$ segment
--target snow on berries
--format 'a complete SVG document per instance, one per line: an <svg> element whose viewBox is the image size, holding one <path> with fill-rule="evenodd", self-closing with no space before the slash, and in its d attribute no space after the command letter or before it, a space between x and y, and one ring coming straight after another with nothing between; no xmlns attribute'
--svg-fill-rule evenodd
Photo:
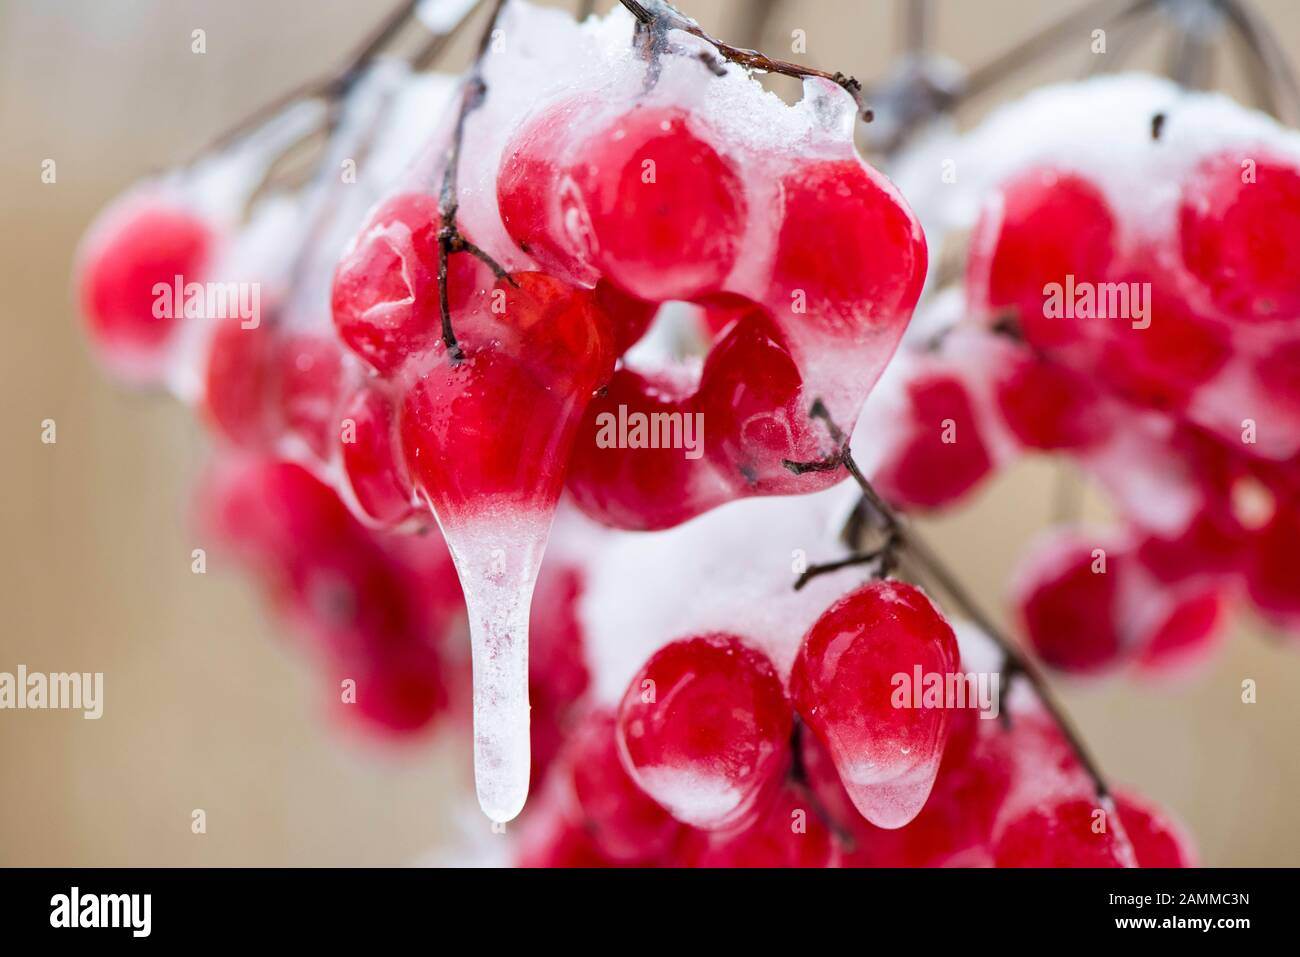
<svg viewBox="0 0 1300 957"><path fill-rule="evenodd" d="M272 161L325 118L302 103L108 208L84 239L76 283L90 341L106 366L130 382L164 386L197 408L217 451L198 500L208 529L261 583L323 672L334 712L405 739L449 716L471 724L478 805L499 827L524 812L512 857L525 866L1173 866L1195 861L1188 839L1163 811L1106 786L1018 651L923 561L902 510L930 513L968 501L1014 457L1036 451L1066 457L1113 499L1113 527L1058 526L1027 552L1007 591L1019 635L1040 662L1071 675L1098 675L1123 665L1164 672L1202 658L1239 597L1284 628L1300 628L1300 588L1291 554L1300 526L1300 259L1300 137L1225 100L1132 76L1036 92L966 135L925 139L893 164L898 187L856 153L853 83L808 75L800 102L789 106L682 24L647 46L623 9L576 24L566 12L511 2L467 77L421 76L382 58L360 68L337 96L320 170L306 185L263 191ZM928 264L964 241L948 288ZM160 307L161 289L195 290L196 306ZM956 181L935 185L939 154L955 157ZM968 678L982 693L957 702L946 692Z"/></svg>
<svg viewBox="0 0 1300 957"><path fill-rule="evenodd" d="M1285 628L1295 618L1265 581L1287 576L1269 541L1293 502L1300 430L1285 371L1300 336L1300 305L1291 236L1300 171L1300 136L1217 95L1188 92L1157 78L1124 76L1044 89L1001 109L969 135L921 145L894 171L938 244L968 233L960 310L940 305L955 291L947 289L923 307L937 317L908 340L854 436L860 446L883 434L887 447L869 458L882 491L899 504L931 508L955 503L967 485L1022 451L1063 452L1111 497L1119 527L1106 532L1062 533L1052 557L1040 549L1027 556L1011 595L1032 646L1048 664L1079 673L1130 660L1151 668L1191 660L1209 647L1232 601L1241 596ZM907 430L897 428L899 402L937 388L934 368L957 364L976 400L991 390L993 402L960 403L956 384L942 420L957 430L949 443L929 419ZM936 190L928 165L940 155L954 157L958 178ZM1110 578L1088 571L1094 549L1111 550ZM927 467L905 468L928 448Z"/></svg>
<svg viewBox="0 0 1300 957"><path fill-rule="evenodd" d="M387 383L396 404L401 454L414 491L432 510L446 536L467 594L476 674L476 747L480 796L491 817L506 821L518 813L527 791L526 609L565 475L579 504L600 521L632 528L661 528L743 495L816 491L834 477L792 475L783 461L824 454L830 443L807 412L821 398L848 426L906 325L924 277L925 249L919 228L892 187L858 158L851 142L853 107L847 95L826 82L809 85L803 104L788 108L738 69L716 77L698 57L667 55L651 64L629 54L631 20L620 14L585 29L558 15L517 6L506 11L500 29L518 35L543 30L551 43L488 53L481 66L485 96L461 107L463 119L436 139L463 135L463 142L425 155L404 176L408 184L374 209L344 254L333 279L332 312L340 337ZM615 350L632 345L658 303L725 301L736 316L705 361L706 383L697 364L640 372ZM682 454L681 442L609 442L609 423L631 413L647 421L705 422L713 455ZM555 60L577 44L589 58L581 74ZM429 182L464 183L452 207ZM591 96L592 74L598 75L603 95ZM741 387L752 376L762 388Z"/></svg>
<svg viewBox="0 0 1300 957"><path fill-rule="evenodd" d="M785 692L771 662L735 635L717 634L680 639L659 650L633 679L618 711L619 749L639 786L681 820L706 829L726 828L752 813L779 783L788 766L792 713Z"/></svg>

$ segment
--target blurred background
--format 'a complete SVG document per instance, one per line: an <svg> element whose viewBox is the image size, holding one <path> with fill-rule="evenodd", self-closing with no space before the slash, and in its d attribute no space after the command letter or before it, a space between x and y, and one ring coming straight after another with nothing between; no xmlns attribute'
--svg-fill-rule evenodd
<svg viewBox="0 0 1300 957"><path fill-rule="evenodd" d="M385 0L0 0L0 581L0 670L105 672L105 714L96 722L69 711L0 711L0 865L373 865L410 863L447 853L461 814L475 814L467 759L468 730L454 727L404 747L378 746L327 719L322 683L266 615L252 582L211 553L206 575L191 574L191 550L201 546L188 513L192 482L205 457L205 441L188 410L162 397L134 394L112 385L90 360L71 301L71 265L79 235L98 209L137 178L175 163L265 101L336 64L393 5ZM1242 618L1208 667L1185 680L1152 684L1123 677L1097 685L1058 685L1066 705L1112 780L1133 786L1183 818L1208 865L1300 865L1300 833L1294 814L1300 783L1295 734L1300 725L1300 645ZM784 0L759 30L762 0L683 0L681 6L715 36L789 58L791 31L806 31L804 62L871 80L882 73L899 46L896 0ZM989 605L998 607L1008 570L1025 542L1050 521L1059 487L1057 467L1040 459L1012 468L960 513L930 525L932 537ZM984 63L1082 3L1039 0L938 0L932 47L969 67ZM997 102L1043 81L1079 77L1088 65L1089 28L1060 56L1025 72L963 108L962 122L975 121ZM1255 0L1275 35L1300 61L1300 6L1289 0ZM1159 67L1164 51L1154 42L1133 52L1136 64ZM1243 76L1220 68L1215 84L1243 96ZM458 67L468 60L472 28L445 62ZM1240 703L1244 678L1258 682L1258 704ZM41 421L57 421L57 444L41 444ZM192 30L206 30L207 53L191 53ZM206 811L207 834L191 833L193 810ZM41 183L44 160L57 162L57 183Z"/></svg>

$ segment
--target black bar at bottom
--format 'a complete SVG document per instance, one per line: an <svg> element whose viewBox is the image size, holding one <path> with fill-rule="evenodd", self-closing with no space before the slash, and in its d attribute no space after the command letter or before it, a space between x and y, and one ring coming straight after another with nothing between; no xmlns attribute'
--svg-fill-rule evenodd
<svg viewBox="0 0 1300 957"><path fill-rule="evenodd" d="M420 938L437 928L437 940L448 946L456 933L511 932L580 943L610 919L627 924L626 933L648 940L694 927L711 927L732 944L752 931L761 939L774 922L789 929L807 920L809 933L868 932L872 927L924 930L924 940L1043 931L1052 940L1196 935L1225 944L1258 930L1281 932L1294 925L1295 870L966 871L490 871L278 869L0 869L0 925L5 941L76 936L81 945L138 940L229 942L282 939L297 944Z"/></svg>

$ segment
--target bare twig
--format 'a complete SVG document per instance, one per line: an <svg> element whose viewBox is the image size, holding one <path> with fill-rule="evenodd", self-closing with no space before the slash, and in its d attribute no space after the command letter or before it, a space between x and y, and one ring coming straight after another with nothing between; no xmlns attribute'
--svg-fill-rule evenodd
<svg viewBox="0 0 1300 957"><path fill-rule="evenodd" d="M461 104L446 157L445 166L439 197L438 272L442 338L450 361L456 364L465 357L452 327L448 290L448 260L452 254L469 253L487 264L497 278L514 283L501 266L486 252L472 243L461 233L457 218L459 207L459 168L467 118L485 100L487 89L483 76L483 62L490 48L497 23L506 0L495 0L487 23L480 39L475 59L462 85Z"/></svg>
<svg viewBox="0 0 1300 957"><path fill-rule="evenodd" d="M639 29L649 35L648 53L656 55L664 49L667 34L675 30L700 39L714 48L722 60L739 65L746 69L798 78L817 77L837 84L852 96L867 121L871 120L871 111L863 106L861 84L853 77L839 72L833 73L769 57L757 51L735 47L711 36L702 29L698 23L682 14L664 0L619 0L638 22Z"/></svg>
<svg viewBox="0 0 1300 957"><path fill-rule="evenodd" d="M861 490L864 503L883 524L897 545L898 557L912 566L942 590L955 605L995 642L1004 657L1004 697L1012 678L1019 673L1025 677L1046 709L1059 726L1092 784L1098 797L1103 800L1109 798L1109 789L1097 765L1037 670L968 592L957 576L900 514L881 497L861 470L851 452L848 440L829 416L823 403L818 400L811 406L810 415L823 421L840 444L838 450L822 460L810 463L786 462L786 467L797 474L812 471L829 471L840 466L846 470Z"/></svg>

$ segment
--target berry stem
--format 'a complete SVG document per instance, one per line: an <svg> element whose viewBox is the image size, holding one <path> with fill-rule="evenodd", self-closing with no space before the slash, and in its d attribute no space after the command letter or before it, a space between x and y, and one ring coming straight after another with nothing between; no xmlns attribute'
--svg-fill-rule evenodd
<svg viewBox="0 0 1300 957"><path fill-rule="evenodd" d="M995 642L1004 657L1002 697L1004 701L1012 679L1018 674L1024 676L1043 705L1060 728L1089 778L1099 799L1109 800L1109 789L1098 766L1039 673L966 589L957 576L919 534L906 521L903 516L882 498L861 470L851 452L848 438L832 420L822 400L815 400L810 410L810 417L823 421L832 437L839 445L838 451L824 459L811 463L785 462L786 467L797 474L809 471L827 471L842 465L861 490L864 504L883 525L891 541L890 552L896 551L899 558L939 587L958 608Z"/></svg>
<svg viewBox="0 0 1300 957"><path fill-rule="evenodd" d="M805 735L811 733L796 713L791 735L790 746L792 758L788 779L801 793L813 813L835 836L845 850L851 853L856 849L856 841L852 833L834 817L816 793L809 778L803 757L802 743Z"/></svg>
<svg viewBox="0 0 1300 957"><path fill-rule="evenodd" d="M447 151L445 167L439 194L438 274L442 337L450 362L455 365L464 359L464 353L457 340L452 326L448 290L448 260L453 253L469 253L487 264L497 278L513 282L502 267L487 253L464 237L457 221L459 205L459 168L467 119L483 102L488 91L483 75L483 62L490 48L495 29L506 0L494 0L490 15L479 42L476 55L463 83L461 101L450 146Z"/></svg>
<svg viewBox="0 0 1300 957"><path fill-rule="evenodd" d="M812 564L797 578L793 587L796 591L800 590L810 581L822 575L850 567L867 564L878 563L876 574L883 577L888 571L894 557L894 552L898 544L897 539L891 535L884 544L878 548L855 553L843 559L829 562Z"/></svg>
<svg viewBox="0 0 1300 957"><path fill-rule="evenodd" d="M665 0L619 0L638 22L639 28L649 33L649 54L656 55L664 49L667 34L675 29L703 41L713 47L723 61L737 64L746 69L798 78L817 77L834 82L852 96L864 119L869 122L873 113L863 105L862 86L854 77L838 72L832 73L790 62L772 58L758 51L736 47L712 37L695 21L681 13ZM720 64L712 64L716 74L721 68Z"/></svg>

